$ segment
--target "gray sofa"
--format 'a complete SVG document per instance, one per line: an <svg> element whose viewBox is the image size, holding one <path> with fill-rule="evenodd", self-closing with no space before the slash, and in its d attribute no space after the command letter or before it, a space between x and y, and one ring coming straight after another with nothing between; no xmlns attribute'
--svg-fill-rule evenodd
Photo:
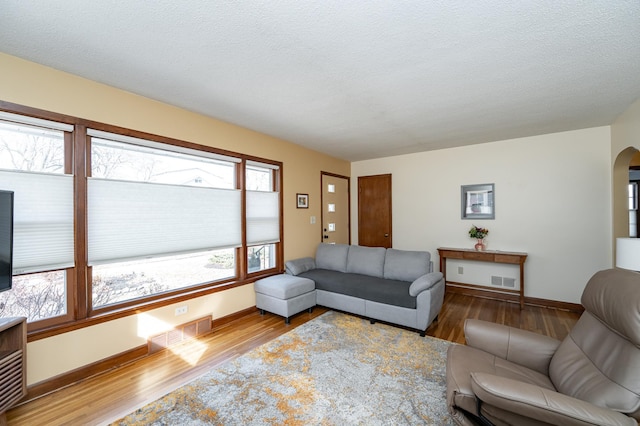
<svg viewBox="0 0 640 426"><path fill-rule="evenodd" d="M375 247L321 243L317 249L315 259L310 257L293 260L286 262L286 273L311 279L315 284L317 305L323 306L363 316L375 320L383 321L416 329L424 336L426 329L438 315L443 303L445 288L443 276L440 272L433 272L433 266L429 252L419 251L408 251Z"/></svg>

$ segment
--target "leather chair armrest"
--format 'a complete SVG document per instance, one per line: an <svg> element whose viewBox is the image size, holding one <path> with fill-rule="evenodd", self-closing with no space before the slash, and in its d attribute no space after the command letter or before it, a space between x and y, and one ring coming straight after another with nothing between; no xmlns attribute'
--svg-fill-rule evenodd
<svg viewBox="0 0 640 426"><path fill-rule="evenodd" d="M551 359L561 342L553 338L524 330L480 320L466 319L464 327L465 336L467 345L484 351L501 358L526 367L547 375Z"/></svg>
<svg viewBox="0 0 640 426"><path fill-rule="evenodd" d="M440 272L431 272L421 276L412 282L409 288L409 292L411 296L416 296L423 291L430 289L434 285L443 279L443 274Z"/></svg>
<svg viewBox="0 0 640 426"><path fill-rule="evenodd" d="M534 385L485 373L471 373L472 381L471 386L475 395L485 404L526 417L538 420L542 422L560 426L571 425L638 426L635 420L621 413L594 405L590 403L547 389Z"/></svg>

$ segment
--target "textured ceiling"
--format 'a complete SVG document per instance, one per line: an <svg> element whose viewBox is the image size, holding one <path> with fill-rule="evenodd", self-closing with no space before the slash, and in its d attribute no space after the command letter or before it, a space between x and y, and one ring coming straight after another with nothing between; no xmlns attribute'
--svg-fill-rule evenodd
<svg viewBox="0 0 640 426"><path fill-rule="evenodd" d="M566 0L514 1L481 0L399 1L320 1L278 0L267 1L129 0L92 1L80 0L3 0L0 4L0 51L288 140L346 160L360 160L609 124L640 96L640 0Z"/></svg>

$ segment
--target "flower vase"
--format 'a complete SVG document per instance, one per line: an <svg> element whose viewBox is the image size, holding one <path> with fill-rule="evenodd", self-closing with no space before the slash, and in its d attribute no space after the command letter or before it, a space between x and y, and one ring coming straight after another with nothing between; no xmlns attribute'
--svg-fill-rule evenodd
<svg viewBox="0 0 640 426"><path fill-rule="evenodd" d="M476 251L485 251L486 249L486 247L483 241L483 239L478 239L477 242L474 247Z"/></svg>

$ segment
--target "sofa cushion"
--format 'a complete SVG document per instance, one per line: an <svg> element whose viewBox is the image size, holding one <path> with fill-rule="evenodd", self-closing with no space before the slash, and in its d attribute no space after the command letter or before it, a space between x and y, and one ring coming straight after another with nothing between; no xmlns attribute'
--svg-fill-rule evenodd
<svg viewBox="0 0 640 426"><path fill-rule="evenodd" d="M254 288L256 293L264 294L279 299L286 300L311 292L315 290L315 286L313 281L302 277L285 274L280 274L257 280L254 284Z"/></svg>
<svg viewBox="0 0 640 426"><path fill-rule="evenodd" d="M416 297L409 296L409 290L410 282L391 280L363 275L362 274L342 273L330 270L316 269L298 275L315 281L316 290L323 290L355 297L386 304L414 309L416 308Z"/></svg>
<svg viewBox="0 0 640 426"><path fill-rule="evenodd" d="M300 273L315 269L316 266L314 258L309 257L308 257L287 261L285 265L286 272L291 275L299 275Z"/></svg>
<svg viewBox="0 0 640 426"><path fill-rule="evenodd" d="M384 278L388 279L412 282L421 276L430 272L430 253L423 251L409 251L393 249L387 249L384 264Z"/></svg>
<svg viewBox="0 0 640 426"><path fill-rule="evenodd" d="M385 259L386 249L381 247L371 247L355 246L349 246L347 261L347 272L366 275L374 277L383 278L384 265Z"/></svg>
<svg viewBox="0 0 640 426"><path fill-rule="evenodd" d="M347 261L349 246L344 244L328 244L322 243L318 245L315 261L316 263L316 268L320 269L324 269L342 272L346 272L347 268Z"/></svg>

